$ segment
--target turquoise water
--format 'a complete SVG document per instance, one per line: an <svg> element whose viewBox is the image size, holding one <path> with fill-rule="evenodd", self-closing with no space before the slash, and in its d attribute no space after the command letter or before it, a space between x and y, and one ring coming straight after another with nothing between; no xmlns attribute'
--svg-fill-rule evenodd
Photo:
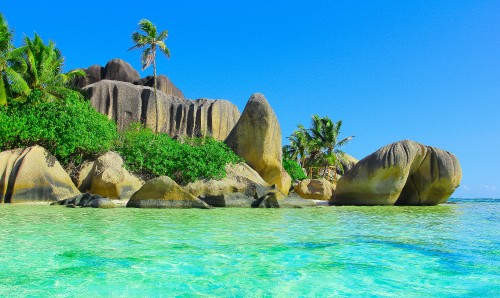
<svg viewBox="0 0 500 298"><path fill-rule="evenodd" d="M397 297L500 296L500 200L456 200L456 203L432 207L326 207L307 209L216 209L212 210L74 209L57 206L0 205L0 296L88 296L101 297L186 296L314 297L333 296L392 296Z"/></svg>

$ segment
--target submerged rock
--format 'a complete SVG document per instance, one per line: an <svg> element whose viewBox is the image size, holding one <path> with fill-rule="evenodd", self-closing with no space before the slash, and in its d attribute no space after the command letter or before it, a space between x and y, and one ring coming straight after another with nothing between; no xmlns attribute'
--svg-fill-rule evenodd
<svg viewBox="0 0 500 298"><path fill-rule="evenodd" d="M225 142L235 153L241 157L269 184L276 184L283 193L288 194L291 184L291 178L283 168L282 163L282 140L281 129L277 118L273 110L265 98L262 94L256 93L251 96L240 118L230 133Z"/></svg>
<svg viewBox="0 0 500 298"><path fill-rule="evenodd" d="M387 145L363 159L338 181L335 197L329 202L335 205L435 205L446 202L451 195L460 184L462 173L458 159L452 154L446 151L407 140Z"/></svg>
<svg viewBox="0 0 500 298"><path fill-rule="evenodd" d="M199 208L206 209L210 207L207 204L185 191L176 183L172 179L167 176L162 176L146 182L136 193L134 193L128 202L126 207L145 208Z"/></svg>
<svg viewBox="0 0 500 298"><path fill-rule="evenodd" d="M116 204L111 200L109 198L94 194L86 193L74 197L52 203L54 205L65 205L68 207L77 207L75 206L81 207L104 208L115 208Z"/></svg>
<svg viewBox="0 0 500 298"><path fill-rule="evenodd" d="M38 146L31 146L33 147L22 148L6 151L0 153L0 203L32 202L33 201L55 201L78 195L80 193L55 157L42 147Z"/></svg>

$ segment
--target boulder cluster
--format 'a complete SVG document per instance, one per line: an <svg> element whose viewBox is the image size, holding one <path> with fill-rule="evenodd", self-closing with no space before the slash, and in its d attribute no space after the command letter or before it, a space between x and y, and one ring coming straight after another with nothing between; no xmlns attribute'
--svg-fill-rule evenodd
<svg viewBox="0 0 500 298"><path fill-rule="evenodd" d="M359 161L350 156L343 166L345 173L335 184L323 179L305 179L292 185L291 179L282 166L282 138L280 125L274 112L264 95L257 93L250 97L241 115L237 107L228 101L203 99L189 100L164 76L159 76L158 112L151 77L140 79L139 74L127 63L119 59L113 59L104 67L95 65L85 69L87 76L74 82L75 86L81 88L97 111L116 121L119 129L125 129L130 123L141 122L146 126L173 136L210 136L223 141L246 162L226 166L227 177L221 180L205 179L180 186L168 176L162 176L145 182L125 169L122 157L114 152L108 152L95 160L83 162L76 176L71 179L56 159L44 148L37 146L0 152L0 203L11 203L43 201L70 207L89 207L112 208L118 204L138 208L200 208L225 207L259 207L264 208L293 207L297 208L320 205L434 205L445 203L460 183L462 174L458 159L447 151L406 140L387 145Z"/></svg>

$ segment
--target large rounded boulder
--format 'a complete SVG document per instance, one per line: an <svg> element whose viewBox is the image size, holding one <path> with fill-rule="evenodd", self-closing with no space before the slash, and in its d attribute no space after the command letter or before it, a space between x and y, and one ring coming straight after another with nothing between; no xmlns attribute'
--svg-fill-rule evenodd
<svg viewBox="0 0 500 298"><path fill-rule="evenodd" d="M324 178L318 179L304 179L294 186L294 191L301 197L306 199L323 200L330 200L334 192L334 185Z"/></svg>
<svg viewBox="0 0 500 298"><path fill-rule="evenodd" d="M127 207L140 208L200 208L205 209L210 207L207 204L185 191L176 183L172 179L167 176L162 176L148 181L135 193L131 197L127 204Z"/></svg>
<svg viewBox="0 0 500 298"><path fill-rule="evenodd" d="M110 151L99 157L96 161L84 163L81 168L78 177L75 182L81 192L88 192L113 199L118 199L125 200L130 198L134 192L141 188L144 182L130 173L125 169L123 159L118 153Z"/></svg>
<svg viewBox="0 0 500 298"><path fill-rule="evenodd" d="M80 193L55 157L50 154L47 150L39 146L29 147L6 151L0 153L0 203L12 203L42 201L56 201L79 195Z"/></svg>
<svg viewBox="0 0 500 298"><path fill-rule="evenodd" d="M335 196L329 203L336 205L435 205L446 202L451 195L460 184L462 173L458 159L451 153L440 149L405 140L385 146L360 161L345 175L338 182Z"/></svg>
<svg viewBox="0 0 500 298"><path fill-rule="evenodd" d="M104 69L104 75L101 79L121 81L132 83L140 79L139 73L127 62L121 59L116 58L109 61L106 65Z"/></svg>
<svg viewBox="0 0 500 298"><path fill-rule="evenodd" d="M269 184L275 184L283 193L288 194L291 183L291 178L283 168L282 163L282 140L281 129L277 118L273 110L266 99L262 94L256 93L250 97L240 118L230 133L225 142L235 153L241 157Z"/></svg>
<svg viewBox="0 0 500 298"><path fill-rule="evenodd" d="M184 95L181 90L174 85L170 80L169 78L163 75L158 75L156 79L157 86L157 90L161 91L162 93L166 95L170 95L181 98L184 98ZM154 77L152 76L148 76L146 77L141 79L134 82L135 85L139 85L151 87L154 87Z"/></svg>

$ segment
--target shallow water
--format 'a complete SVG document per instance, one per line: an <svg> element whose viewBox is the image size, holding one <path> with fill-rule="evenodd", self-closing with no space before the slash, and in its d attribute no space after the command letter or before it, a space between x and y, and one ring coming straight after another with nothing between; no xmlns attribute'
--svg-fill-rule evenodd
<svg viewBox="0 0 500 298"><path fill-rule="evenodd" d="M453 203L434 207L326 207L306 209L219 209L209 210L79 209L51 206L0 205L0 296L135 296L275 296L279 297L302 296L395 296L399 297L438 296L500 296L500 200L457 200Z"/></svg>

